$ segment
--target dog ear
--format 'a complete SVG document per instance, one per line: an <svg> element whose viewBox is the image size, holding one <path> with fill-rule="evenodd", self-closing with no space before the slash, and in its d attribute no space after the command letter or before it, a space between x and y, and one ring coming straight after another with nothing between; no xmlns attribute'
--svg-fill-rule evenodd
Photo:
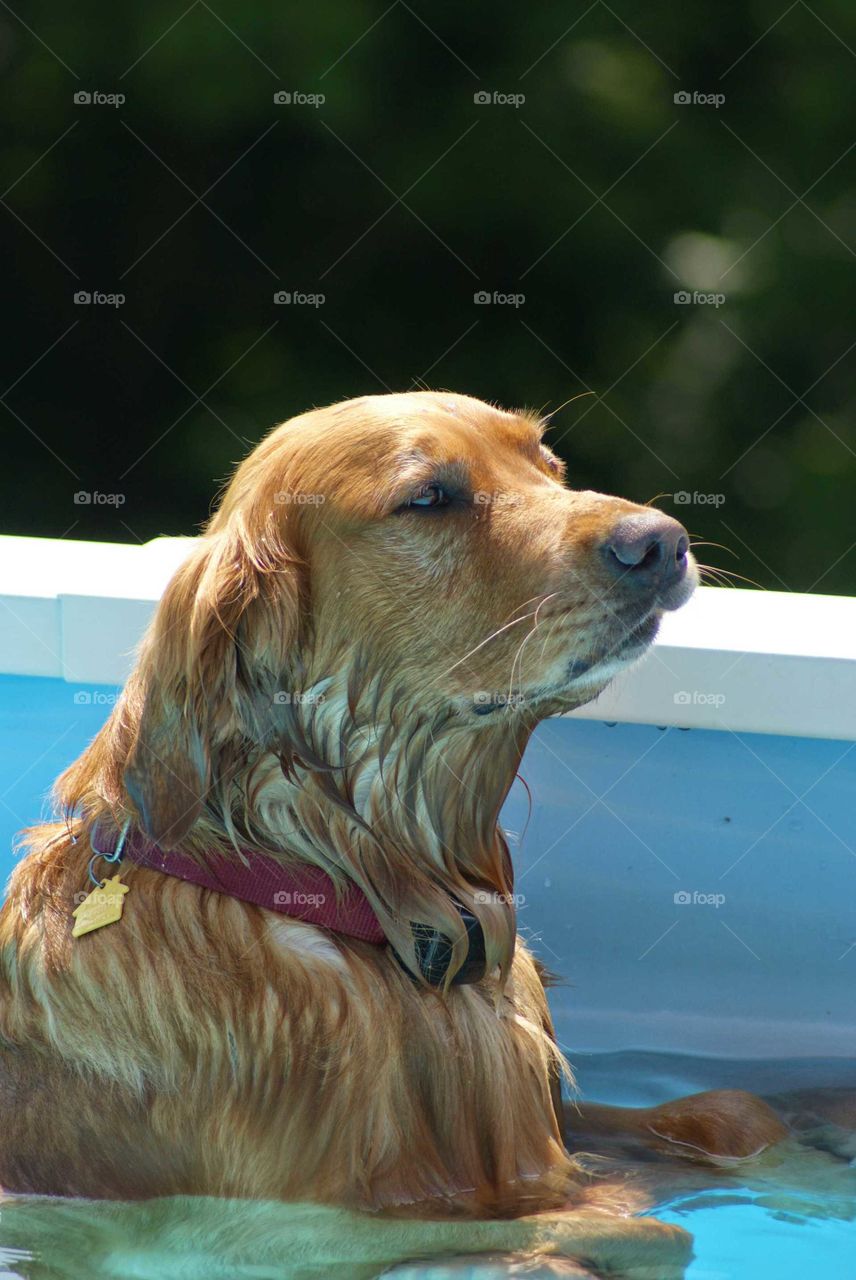
<svg viewBox="0 0 856 1280"><path fill-rule="evenodd" d="M225 795L232 763L246 754L248 744L263 745L272 738L274 698L288 676L290 659L296 648L299 614L298 560L271 519L252 532L248 520L234 514L225 526L207 535L171 580L143 644L140 661L122 701L123 735L130 745L124 768L124 785L148 836L164 848L173 848L185 838L201 814L207 796L215 788Z"/></svg>

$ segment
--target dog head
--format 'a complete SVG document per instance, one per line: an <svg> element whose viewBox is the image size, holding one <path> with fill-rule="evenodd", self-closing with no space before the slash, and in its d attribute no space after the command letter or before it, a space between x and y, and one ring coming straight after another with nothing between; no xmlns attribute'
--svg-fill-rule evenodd
<svg viewBox="0 0 856 1280"><path fill-rule="evenodd" d="M228 833L247 838L261 813L269 843L276 804L288 815L298 847L334 846L330 829L342 820L341 843L380 842L433 862L432 879L468 882L509 883L505 847L496 843L496 818L528 731L542 716L586 703L651 644L663 611L679 607L694 590L696 571L685 530L668 516L622 499L567 487L563 465L542 442L543 424L529 412L508 412L462 395L419 392L357 399L300 416L275 429L239 467L207 532L166 591L116 720L123 785L147 832L165 846L177 845L212 811ZM388 887L380 860L371 878L362 859L359 879L383 897ZM471 778L477 760L496 771L495 787ZM460 853L469 831L481 853ZM466 774L480 793L468 801ZM304 803L307 787L316 793L314 809ZM276 782L265 769L276 760Z"/></svg>

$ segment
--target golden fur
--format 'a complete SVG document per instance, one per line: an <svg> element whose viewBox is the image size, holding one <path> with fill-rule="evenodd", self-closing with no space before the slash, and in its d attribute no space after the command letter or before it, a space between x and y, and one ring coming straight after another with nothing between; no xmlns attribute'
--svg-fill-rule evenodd
<svg viewBox="0 0 856 1280"><path fill-rule="evenodd" d="M0 1183L13 1191L121 1199L187 1195L292 1200L412 1216L511 1217L590 1202L586 1182L562 1142L555 1087L566 1066L554 1043L541 972L516 932L511 861L497 819L530 734L539 719L589 700L648 644L663 602L646 605L603 573L599 549L620 517L648 510L617 498L567 489L534 414L505 412L462 395L413 393L360 399L303 415L275 429L240 466L207 530L167 588L121 699L101 733L57 783L63 818L30 831L0 919ZM410 921L429 923L456 940L454 969L465 959L465 937L452 896L476 913L485 931L489 976L478 985L431 989L405 972L389 952L132 865L122 867L129 889L122 921L75 941L70 912L86 884L92 824L118 828L128 817L162 844L202 858L211 850L264 849L287 861L312 863L364 889L396 951L416 969ZM440 483L468 497L458 508L439 513L398 509L423 486ZM686 1252L677 1232L662 1228L671 1248ZM486 692L496 710L475 713Z"/></svg>

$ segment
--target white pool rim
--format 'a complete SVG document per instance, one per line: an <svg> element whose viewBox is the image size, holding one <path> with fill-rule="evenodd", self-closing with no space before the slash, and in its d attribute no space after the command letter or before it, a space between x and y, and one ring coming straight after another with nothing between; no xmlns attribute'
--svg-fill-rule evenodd
<svg viewBox="0 0 856 1280"><path fill-rule="evenodd" d="M609 721L849 740L856 739L856 598L702 587L681 611L665 616L656 643L640 662L620 675L595 701L572 713L576 717ZM135 648L170 577L192 548L197 539L162 537L140 545L8 536L0 537L0 674L60 678L75 685L123 683L132 667Z"/></svg>

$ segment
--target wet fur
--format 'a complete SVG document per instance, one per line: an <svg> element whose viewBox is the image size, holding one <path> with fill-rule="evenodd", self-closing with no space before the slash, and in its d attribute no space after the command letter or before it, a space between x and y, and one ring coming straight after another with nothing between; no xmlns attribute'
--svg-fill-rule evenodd
<svg viewBox="0 0 856 1280"><path fill-rule="evenodd" d="M10 1191L124 1200L186 1195L295 1201L412 1217L519 1218L521 1228L484 1247L531 1247L523 1215L565 1208L569 1232L592 1230L606 1260L613 1241L645 1235L614 1218L563 1145L556 1082L568 1069L554 1043L541 973L516 931L510 856L497 820L530 733L543 716L585 703L646 646L632 642L639 602L603 577L597 549L618 517L643 510L621 499L565 489L556 460L540 447L534 415L509 413L464 397L419 393L359 400L307 414L276 429L240 466L208 528L165 592L121 700L98 737L57 783L59 820L30 830L0 918L0 1181ZM403 971L390 953L130 865L122 870L130 889L122 922L73 942L69 927L76 896L86 889L91 827L118 828L129 817L160 843L198 857L245 847L273 850L284 861L322 865L338 883L359 883L399 953L415 967L410 921L430 922L456 940L455 966L466 945L452 895L474 911L484 928L490 974L481 984L433 991ZM426 517L396 513L409 492L433 474L463 489L507 497L418 526ZM652 1225L665 1260L686 1257L682 1233ZM488 715L474 714L474 692L507 689L515 696ZM615 1191L611 1210L627 1213L640 1199Z"/></svg>

